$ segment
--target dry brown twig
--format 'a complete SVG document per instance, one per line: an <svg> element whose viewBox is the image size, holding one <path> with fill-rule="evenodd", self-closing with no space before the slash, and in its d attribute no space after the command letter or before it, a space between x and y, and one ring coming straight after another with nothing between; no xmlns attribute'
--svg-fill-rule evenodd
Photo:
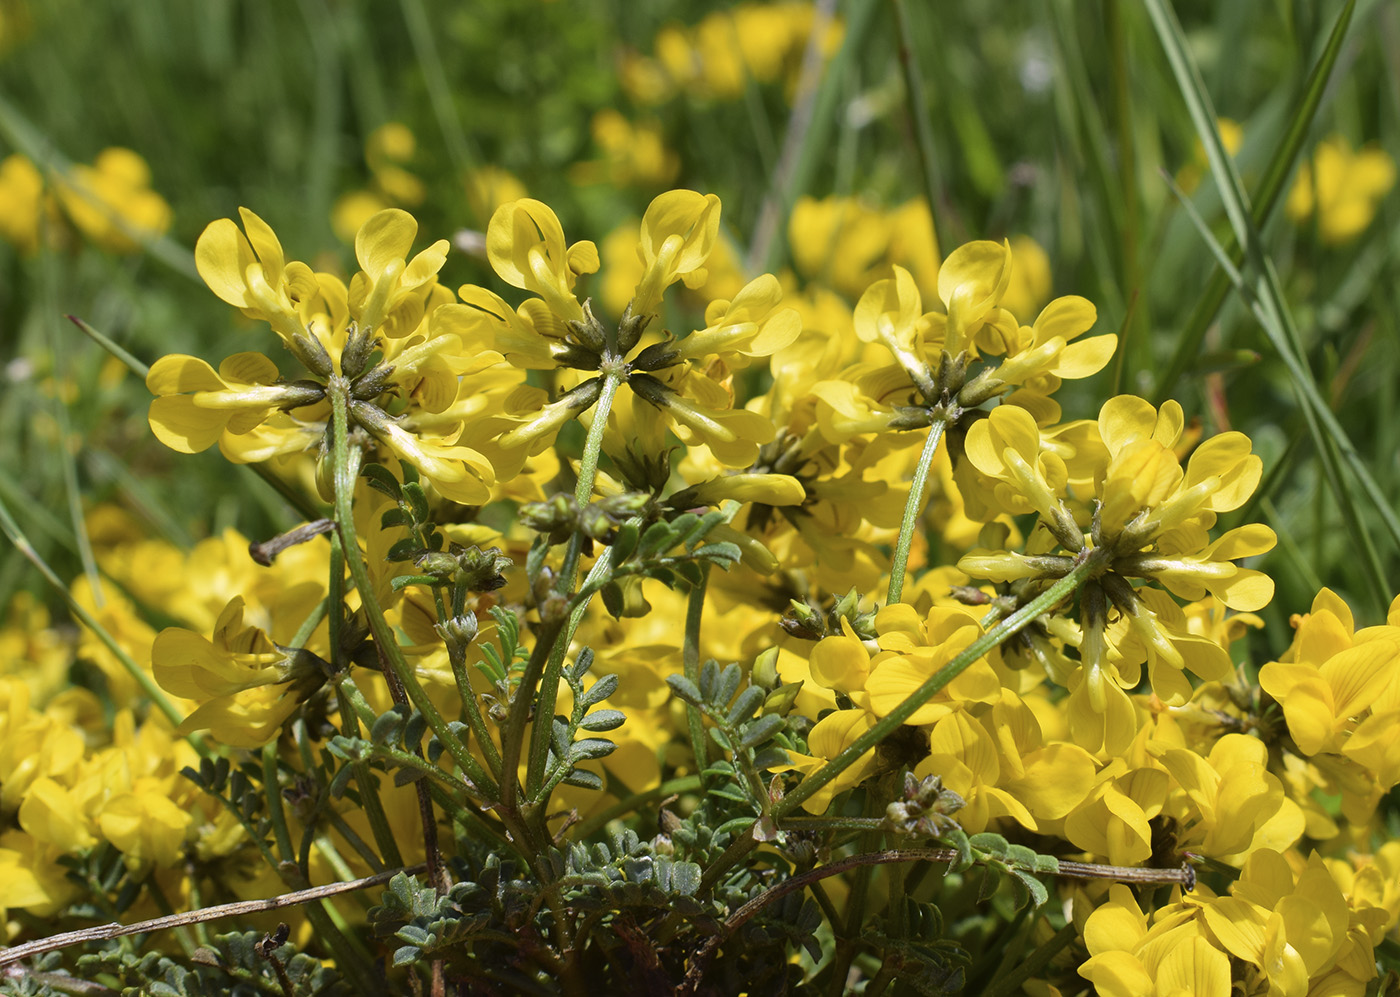
<svg viewBox="0 0 1400 997"><path fill-rule="evenodd" d="M129 935L153 932L233 916L269 911L327 898L386 883L399 874L415 875L425 870L426 864L419 865L392 870L355 880L308 888L268 899L234 902L151 919L128 925L113 923L85 928L50 936L17 946L0 948L0 967L8 966L33 956L89 941L100 941Z"/></svg>

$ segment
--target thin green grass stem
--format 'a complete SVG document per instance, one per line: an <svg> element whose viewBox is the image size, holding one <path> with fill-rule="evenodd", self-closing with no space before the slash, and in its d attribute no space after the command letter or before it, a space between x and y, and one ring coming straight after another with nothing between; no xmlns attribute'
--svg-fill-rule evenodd
<svg viewBox="0 0 1400 997"><path fill-rule="evenodd" d="M1043 593L988 631L922 684L889 713L817 771L806 778L775 805L770 817L779 823L897 729L950 682L993 648L999 646L1026 626L1070 596L1086 581L1103 571L1099 553L1105 548L1092 548L1080 563ZM729 868L759 843L751 834L740 834L729 848L713 862L703 878L702 889L712 887Z"/></svg>
<svg viewBox="0 0 1400 997"><path fill-rule="evenodd" d="M898 55L905 87L907 118L916 138L921 177L929 210L934 262L942 261L938 216L941 185L938 180L931 118L924 90L923 76L920 71L904 0L891 0L898 42Z"/></svg>
<svg viewBox="0 0 1400 997"><path fill-rule="evenodd" d="M1022 987L1025 982L1044 970L1051 960L1077 936L1078 930L1073 922L1069 922L1034 951L1014 969L1001 978L993 980L984 993L984 997L1008 997L1022 992Z"/></svg>
<svg viewBox="0 0 1400 997"><path fill-rule="evenodd" d="M0 500L0 529L17 549L40 573L63 598L71 611L109 650L152 702L175 728L185 719L150 674L145 671L85 607L78 603L64 583L38 553L13 518L7 506ZM203 756L208 753L202 737L194 733L185 735L187 741Z"/></svg>
<svg viewBox="0 0 1400 997"><path fill-rule="evenodd" d="M1335 21L1324 51L1308 77L1301 102L1285 134L1274 150L1254 202L1253 220L1256 228L1262 229L1272 216L1306 139L1340 53L1355 7L1355 0L1348 0ZM1226 268L1222 267L1214 272L1187 321L1171 360L1156 384L1153 401L1157 405L1170 396L1199 353L1201 344L1233 284ZM1227 255L1237 267L1244 258L1244 253L1237 241Z"/></svg>
<svg viewBox="0 0 1400 997"><path fill-rule="evenodd" d="M886 603L892 605L901 601L908 561L914 535L925 505L925 493L931 466L947 424L947 417L936 418L932 423L912 481L893 555Z"/></svg>

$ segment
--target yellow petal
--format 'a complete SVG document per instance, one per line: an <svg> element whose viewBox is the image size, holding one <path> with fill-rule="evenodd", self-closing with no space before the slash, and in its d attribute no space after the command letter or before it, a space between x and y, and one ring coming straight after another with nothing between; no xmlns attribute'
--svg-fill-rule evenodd
<svg viewBox="0 0 1400 997"><path fill-rule="evenodd" d="M1151 437L1157 418L1156 410L1144 399L1129 395L1113 397L1102 406L1097 420L1104 444L1115 454L1134 441Z"/></svg>
<svg viewBox="0 0 1400 997"><path fill-rule="evenodd" d="M1194 997L1229 997L1231 990L1231 977L1228 957L1201 937L1191 937L1188 941L1173 948L1160 962L1156 980L1156 992L1165 995L1190 995Z"/></svg>
<svg viewBox="0 0 1400 997"><path fill-rule="evenodd" d="M203 280L218 297L228 303L241 308L248 307L251 303L247 295L246 268L256 261L248 241L231 219L220 219L207 226L198 239L195 251L196 268Z"/></svg>
<svg viewBox="0 0 1400 997"><path fill-rule="evenodd" d="M219 376L224 382L240 382L244 384L272 384L279 378L279 372L274 362L264 355L256 352L245 352L232 355L220 363ZM182 391L209 390L220 390L217 388L207 388L185 387Z"/></svg>
<svg viewBox="0 0 1400 997"><path fill-rule="evenodd" d="M1035 341L1040 344L1058 336L1067 342L1089 330L1097 320L1096 307L1085 298L1071 295L1054 299L1041 312L1034 323Z"/></svg>
<svg viewBox="0 0 1400 997"><path fill-rule="evenodd" d="M1066 379L1078 379L1088 377L1104 368L1112 358L1117 347L1118 339L1116 334L1107 334L1067 345L1047 371L1051 375Z"/></svg>
<svg viewBox="0 0 1400 997"><path fill-rule="evenodd" d="M271 227L260 217L248 209L240 207L239 212L247 238L270 280L279 280L286 265L285 257L281 244Z"/></svg>
<svg viewBox="0 0 1400 997"><path fill-rule="evenodd" d="M208 363L196 357L175 354L161 357L151 366L146 379L147 388L155 395L171 395L197 391L223 391L227 386Z"/></svg>
<svg viewBox="0 0 1400 997"><path fill-rule="evenodd" d="M204 409L197 406L190 395L168 395L152 400L147 420L155 436L165 445L179 452L191 454L204 451L218 442L230 416L229 410Z"/></svg>
<svg viewBox="0 0 1400 997"><path fill-rule="evenodd" d="M377 279L391 263L404 261L411 249L418 227L416 220L407 212L394 207L376 213L360 228L355 239L356 256L362 270L373 279Z"/></svg>

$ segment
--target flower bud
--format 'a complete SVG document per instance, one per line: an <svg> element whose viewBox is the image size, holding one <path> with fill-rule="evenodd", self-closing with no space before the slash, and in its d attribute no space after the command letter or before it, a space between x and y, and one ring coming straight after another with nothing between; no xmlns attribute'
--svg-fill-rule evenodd
<svg viewBox="0 0 1400 997"><path fill-rule="evenodd" d="M465 649L475 638L478 632L478 621L476 615L469 610L462 615L451 618L446 621L435 625L434 629L450 648Z"/></svg>

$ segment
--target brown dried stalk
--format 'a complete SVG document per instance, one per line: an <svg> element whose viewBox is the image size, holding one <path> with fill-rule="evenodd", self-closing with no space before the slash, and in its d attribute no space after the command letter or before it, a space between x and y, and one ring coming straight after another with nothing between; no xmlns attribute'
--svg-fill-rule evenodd
<svg viewBox="0 0 1400 997"><path fill-rule="evenodd" d="M421 863L415 866L386 871L364 878L305 889L266 899L234 902L156 918L130 924L110 923L58 934L13 947L0 948L0 968L34 956L88 941L101 941L129 935L146 933L234 916L268 911L301 904L387 883L399 873L415 875L425 870L426 865Z"/></svg>

